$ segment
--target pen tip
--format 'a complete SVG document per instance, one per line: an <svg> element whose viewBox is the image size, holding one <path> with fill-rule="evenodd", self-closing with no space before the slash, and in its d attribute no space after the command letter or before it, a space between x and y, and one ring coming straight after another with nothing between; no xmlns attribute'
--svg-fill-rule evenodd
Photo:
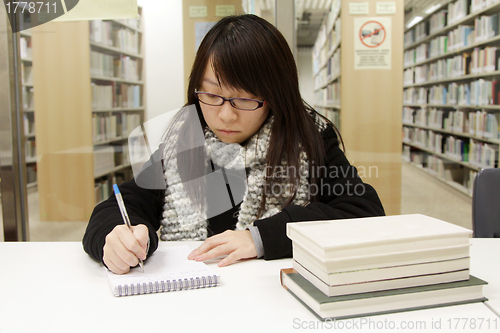
<svg viewBox="0 0 500 333"><path fill-rule="evenodd" d="M113 184L113 188L115 195L120 193L118 186L115 184Z"/></svg>

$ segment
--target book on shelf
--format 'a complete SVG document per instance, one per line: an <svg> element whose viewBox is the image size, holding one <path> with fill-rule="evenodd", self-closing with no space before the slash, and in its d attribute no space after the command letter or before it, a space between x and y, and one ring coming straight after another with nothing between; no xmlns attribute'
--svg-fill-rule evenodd
<svg viewBox="0 0 500 333"><path fill-rule="evenodd" d="M23 120L24 134L27 135L34 135L35 133L35 127L34 114L29 114L25 113L23 116Z"/></svg>
<svg viewBox="0 0 500 333"><path fill-rule="evenodd" d="M119 48L121 50L139 54L139 34L137 31L126 28L113 23L112 21L92 20L89 25L90 31L90 41L107 46ZM137 26L137 22L130 26L134 27Z"/></svg>
<svg viewBox="0 0 500 333"><path fill-rule="evenodd" d="M22 93L23 107L25 111L28 110L33 110L34 108L34 96L33 98L34 92L34 88L30 87L28 88L22 89Z"/></svg>
<svg viewBox="0 0 500 333"><path fill-rule="evenodd" d="M131 268L129 273L122 275L117 275L106 269L110 285L115 296L125 296L155 293L176 291L215 287L220 284L220 277L208 266L204 263L186 259L191 249L186 245L181 246L161 247L144 262L144 273L138 268Z"/></svg>
<svg viewBox="0 0 500 333"><path fill-rule="evenodd" d="M106 77L112 78L120 76L115 72L114 63L114 56L91 50L90 53L90 72L91 76Z"/></svg>
<svg viewBox="0 0 500 333"><path fill-rule="evenodd" d="M469 0L458 0L454 2L450 2L448 5L448 20L449 24L452 24L457 21L461 19L469 14L469 4L470 4Z"/></svg>
<svg viewBox="0 0 500 333"><path fill-rule="evenodd" d="M483 296L482 289L486 282L473 276L466 280L461 281L406 288L330 297L326 295L301 275L290 269L282 269L280 273L281 277L281 283L289 292L322 320L329 319L342 319L416 310L478 302L482 302L488 300Z"/></svg>
<svg viewBox="0 0 500 333"><path fill-rule="evenodd" d="M20 51L20 55L21 59L31 59L32 55L31 38L21 37L20 38L20 47L19 45Z"/></svg>
<svg viewBox="0 0 500 333"><path fill-rule="evenodd" d="M113 28L113 23L110 21L95 20L91 20L89 25L89 29L90 39L93 42L109 46L113 46L112 34Z"/></svg>
<svg viewBox="0 0 500 333"><path fill-rule="evenodd" d="M291 240L305 246L320 258L325 259L342 257L346 258L367 255L384 254L444 247L464 245L468 244L471 230L431 217L419 214L402 215L375 217L309 222L287 223L287 235Z"/></svg>
<svg viewBox="0 0 500 333"><path fill-rule="evenodd" d="M36 159L36 141L34 140L26 140L25 143L25 155L27 160L32 161L35 159Z"/></svg>
<svg viewBox="0 0 500 333"><path fill-rule="evenodd" d="M25 62L21 62L21 74L22 84L25 85L33 85L33 66L30 64L25 64Z"/></svg>
<svg viewBox="0 0 500 333"><path fill-rule="evenodd" d="M93 156L94 164L94 174L96 175L108 172L115 167L115 151L113 146L105 145L103 146L98 146L94 147L94 152Z"/></svg>

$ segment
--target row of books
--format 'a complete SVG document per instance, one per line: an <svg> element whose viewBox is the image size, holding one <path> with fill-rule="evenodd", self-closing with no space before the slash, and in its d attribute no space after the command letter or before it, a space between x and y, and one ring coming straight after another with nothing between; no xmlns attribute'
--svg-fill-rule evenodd
<svg viewBox="0 0 500 333"><path fill-rule="evenodd" d="M25 111L28 110L33 110L34 108L34 88L32 87L23 87L22 92L22 96L23 108Z"/></svg>
<svg viewBox="0 0 500 333"><path fill-rule="evenodd" d="M471 58L471 63L470 74L477 74L491 71L500 70L500 49L496 47L488 47L484 48L476 48L472 51Z"/></svg>
<svg viewBox="0 0 500 333"><path fill-rule="evenodd" d="M432 34L442 29L447 26L448 22L448 9L446 8L440 10L433 14L431 16L428 22L429 22L429 34Z"/></svg>
<svg viewBox="0 0 500 333"><path fill-rule="evenodd" d="M450 25L460 20L469 14L470 6L470 0L457 0L457 1L449 3L447 8L448 10L448 15L447 20Z"/></svg>
<svg viewBox="0 0 500 333"><path fill-rule="evenodd" d="M326 41L322 41L325 44L321 44L319 41L316 45L318 46L313 47L313 73L317 73L319 68L327 61L331 53L336 46L340 43L341 35L340 27L341 25L340 16L336 21L333 29L327 35Z"/></svg>
<svg viewBox="0 0 500 333"><path fill-rule="evenodd" d="M91 84L92 96L92 109L96 110L97 109L109 109L113 108L115 99L114 96L115 89L114 85L100 85L93 83Z"/></svg>
<svg viewBox="0 0 500 333"><path fill-rule="evenodd" d="M93 162L94 160L94 174L96 175L108 172L115 167L114 154L114 150L113 146L96 146L94 149Z"/></svg>
<svg viewBox="0 0 500 333"><path fill-rule="evenodd" d="M481 138L495 140L500 139L500 114L497 112L487 112L483 110L470 111L462 110L444 110L436 108L425 108L413 109L409 107L403 107L403 123L408 124L413 124L428 127L435 129L453 132L458 134L465 133Z"/></svg>
<svg viewBox="0 0 500 333"><path fill-rule="evenodd" d="M403 142L421 147L432 151L439 154L444 154L450 159L456 161L467 162L479 168L491 168L498 167L498 145L495 145L471 139L461 138L458 137L420 128L405 127L403 129Z"/></svg>
<svg viewBox="0 0 500 333"><path fill-rule="evenodd" d="M112 83L104 85L93 83L91 84L92 96L92 107L94 110L105 109L110 109L114 107L123 107L136 108L141 107L142 103L141 96L141 86L122 83L110 82Z"/></svg>
<svg viewBox="0 0 500 333"><path fill-rule="evenodd" d="M444 80L450 78L456 78L467 75L485 73L500 69L500 50L496 47L486 47L484 48L476 48L471 52L465 52L459 55L445 59L441 59L431 63L408 68L404 72L404 84L417 84L432 81Z"/></svg>
<svg viewBox="0 0 500 333"><path fill-rule="evenodd" d="M281 282L289 291L320 318L341 319L392 312L452 305L457 303L480 302L485 300L481 289L486 282L470 275L469 237L472 232L465 228L423 215L406 215L311 222L287 223L287 236L292 240L293 252L293 270L286 269L281 271Z"/></svg>
<svg viewBox="0 0 500 333"><path fill-rule="evenodd" d="M405 33L404 34L404 47L406 47L427 37L428 33L427 32L428 26L427 22L421 22L417 24L412 28Z"/></svg>
<svg viewBox="0 0 500 333"><path fill-rule="evenodd" d="M498 0L470 0L471 4L470 5L470 9L471 13L479 11L495 3L497 3L500 1Z"/></svg>
<svg viewBox="0 0 500 333"><path fill-rule="evenodd" d="M20 38L20 46L19 44L20 50L20 55L21 59L31 59L32 57L32 53L31 38L21 37Z"/></svg>
<svg viewBox="0 0 500 333"><path fill-rule="evenodd" d="M27 164L26 167L26 180L27 184L32 184L37 182L37 165L35 164Z"/></svg>
<svg viewBox="0 0 500 333"><path fill-rule="evenodd" d="M21 62L21 74L22 84L27 85L33 85L33 66L29 63Z"/></svg>
<svg viewBox="0 0 500 333"><path fill-rule="evenodd" d="M339 129L340 127L340 114L339 110L329 108L319 107L315 107L315 110L319 113L324 116L328 119Z"/></svg>
<svg viewBox="0 0 500 333"><path fill-rule="evenodd" d="M474 179L477 174L477 170L462 168L458 164L451 162L447 159L443 159L438 156L416 149L407 145L403 145L403 159L423 168L424 170L448 183L452 184L455 187L462 188L462 190L472 196Z"/></svg>
<svg viewBox="0 0 500 333"><path fill-rule="evenodd" d="M341 64L340 60L341 50L339 47L334 53L326 62L326 66L321 69L315 77L314 85L315 89L318 89L337 76L341 73Z"/></svg>
<svg viewBox="0 0 500 333"><path fill-rule="evenodd" d="M429 20L423 21L419 23L413 28L408 31L404 34L404 45L405 47L424 39L431 34L437 33L445 27L453 25L467 15L483 9L485 7L471 5L468 13L462 8L466 8L469 6L459 1L449 4L448 8L440 10L431 16ZM477 42L498 35L498 13L490 16L486 15L479 16L475 19L474 26L474 40ZM493 2L498 2L498 0L494 0Z"/></svg>
<svg viewBox="0 0 500 333"><path fill-rule="evenodd" d="M23 122L24 134L27 135L34 135L35 133L35 124L34 113L24 113L23 116Z"/></svg>
<svg viewBox="0 0 500 333"><path fill-rule="evenodd" d="M111 21L94 20L89 22L90 41L112 47L120 48L121 50L140 54L139 45L139 35L137 31L125 28L125 27L118 25Z"/></svg>
<svg viewBox="0 0 500 333"><path fill-rule="evenodd" d="M113 175L104 177L103 179L100 179L95 182L94 189L96 204L102 201L107 199L113 192L112 188L113 184L120 184L125 181L125 175L122 173L114 173Z"/></svg>
<svg viewBox="0 0 500 333"><path fill-rule="evenodd" d="M327 54L337 42L339 42L341 37L340 30L341 25L340 22L340 18L338 14L340 10L340 0L334 0L331 5L330 10L324 18L319 29L315 44L313 47L313 58L317 58L319 62L325 62ZM314 71L315 74L318 71Z"/></svg>
<svg viewBox="0 0 500 333"><path fill-rule="evenodd" d="M93 51L91 51L90 58L90 66L91 76L115 78L119 78L132 81L138 81L142 78L139 73L140 67L139 61L128 56L115 56Z"/></svg>
<svg viewBox="0 0 500 333"><path fill-rule="evenodd" d="M94 146L94 174L96 175L108 173L109 171L118 166L126 165L130 163L129 154L128 143L126 142L120 145L110 145Z"/></svg>
<svg viewBox="0 0 500 333"><path fill-rule="evenodd" d="M495 14L490 16L480 16L475 18L474 27L474 38L475 42L480 42L499 35L500 26L499 23L499 14Z"/></svg>
<svg viewBox="0 0 500 333"><path fill-rule="evenodd" d="M469 163L473 164L479 167L492 167L490 168L498 167L498 145L492 145L487 143L481 142L474 140L470 140L469 155Z"/></svg>
<svg viewBox="0 0 500 333"><path fill-rule="evenodd" d="M427 149L436 153L445 155L454 161L469 162L469 141L466 139L453 136L446 136L441 133L433 132L435 131L420 128L416 128L404 126L403 129L403 142Z"/></svg>
<svg viewBox="0 0 500 333"><path fill-rule="evenodd" d="M106 178L102 180L95 182L94 189L95 200L96 204L102 202L102 201L108 199L112 192L112 184L111 180Z"/></svg>
<svg viewBox="0 0 500 333"><path fill-rule="evenodd" d="M26 160L31 161L35 159L36 159L36 141L34 140L26 140L25 143L25 152Z"/></svg>
<svg viewBox="0 0 500 333"><path fill-rule="evenodd" d="M119 19L115 20L117 21L132 27L136 29L142 29L141 24L139 23L141 23L140 19L128 18L130 19Z"/></svg>
<svg viewBox="0 0 500 333"><path fill-rule="evenodd" d="M442 84L429 87L411 87L404 89L403 99L405 104L426 104L449 105L460 105L464 106L471 105L498 105L500 101L500 87L497 80L491 80L480 79L465 83L459 83L453 82L447 85Z"/></svg>
<svg viewBox="0 0 500 333"><path fill-rule="evenodd" d="M341 85L339 81L335 81L324 88L315 92L315 100L316 104L322 105L326 105L330 104L335 105L341 105Z"/></svg>
<svg viewBox="0 0 500 333"><path fill-rule="evenodd" d="M90 72L91 76L119 77L115 67L115 57L112 55L102 53L90 50Z"/></svg>
<svg viewBox="0 0 500 333"><path fill-rule="evenodd" d="M498 105L499 101L499 87L496 81L480 79L467 83L457 84L455 81L447 85L438 85L430 87L428 91L428 98L429 104L456 105Z"/></svg>
<svg viewBox="0 0 500 333"><path fill-rule="evenodd" d="M427 43L420 44L415 48L405 51L404 56L404 65L409 66L422 61L458 50L461 48L469 46L475 43L473 27L469 26L459 25L456 29L452 30L446 35L442 36L438 36L432 39Z"/></svg>
<svg viewBox="0 0 500 333"><path fill-rule="evenodd" d="M140 126L141 121L140 114L123 112L115 113L110 115L102 114L93 114L92 120L93 138L93 142L97 143L118 138L127 137L136 127Z"/></svg>

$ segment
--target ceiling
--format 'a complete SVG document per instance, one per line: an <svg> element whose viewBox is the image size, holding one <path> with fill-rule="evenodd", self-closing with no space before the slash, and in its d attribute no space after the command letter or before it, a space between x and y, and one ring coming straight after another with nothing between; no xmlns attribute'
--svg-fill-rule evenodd
<svg viewBox="0 0 500 333"><path fill-rule="evenodd" d="M324 17L325 17L330 9L333 0L295 0L295 7L297 22L297 47L312 47L317 37L318 32ZM405 22L407 22L415 16L421 15L425 15L424 10L438 3L446 4L451 0L404 0L405 10ZM270 3L273 1L267 1L261 0L262 3Z"/></svg>

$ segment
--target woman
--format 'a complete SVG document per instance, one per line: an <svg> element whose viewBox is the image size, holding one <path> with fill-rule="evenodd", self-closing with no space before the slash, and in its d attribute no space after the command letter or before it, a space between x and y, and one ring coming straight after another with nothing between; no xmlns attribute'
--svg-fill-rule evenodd
<svg viewBox="0 0 500 333"><path fill-rule="evenodd" d="M333 125L304 102L300 95L295 61L286 41L276 28L263 19L253 15L223 17L207 34L198 49L189 80L187 105L194 105L196 117L203 130L204 142L202 149L179 149L194 137L189 128L194 122L187 111L181 111L165 138L166 147L161 152L160 164L152 159L150 168L162 171L166 184L165 189L151 190L140 186L140 175L120 186L133 226L131 231L124 226L114 196L95 207L83 240L84 248L95 260L102 261L113 273L124 274L158 247L157 229L161 229L161 240L204 240L201 246L188 255L190 259L202 261L225 255L218 266L228 265L239 259L260 257L267 259L290 257L292 253L291 242L286 236L286 223L293 222L384 215L383 207L374 189L361 181L355 168L350 165L339 146L339 140ZM232 206L222 212L217 201L225 190L212 190L217 186L209 181L193 183L201 175L210 175L218 173L224 177L229 195L240 200L231 199ZM195 154L205 155L205 162L192 162ZM244 185L240 195L234 195L234 184ZM242 176L236 170L245 170Z"/></svg>

